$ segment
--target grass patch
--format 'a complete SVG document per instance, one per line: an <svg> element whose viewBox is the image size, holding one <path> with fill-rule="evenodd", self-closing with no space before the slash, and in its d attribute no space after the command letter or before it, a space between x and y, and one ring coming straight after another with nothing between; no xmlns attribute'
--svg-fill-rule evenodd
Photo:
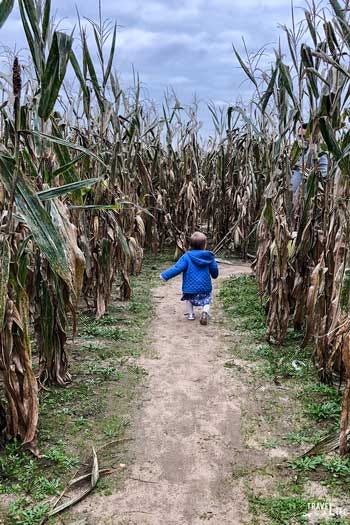
<svg viewBox="0 0 350 525"><path fill-rule="evenodd" d="M114 325L116 321L112 322L113 318L110 316L106 316L96 321L92 315L85 314L81 314L79 318L81 329L81 333L86 336L95 337L99 337L116 341L121 338L121 331L119 327Z"/></svg>
<svg viewBox="0 0 350 525"><path fill-rule="evenodd" d="M30 498L20 498L10 504L8 514L8 518L12 523L16 523L18 525L38 525L42 523L42 521L49 509L49 505L47 503L35 505L28 509L28 505L30 505Z"/></svg>
<svg viewBox="0 0 350 525"><path fill-rule="evenodd" d="M335 479L344 478L348 480L350 479L350 458L342 458L338 456L326 457L322 455L317 456L299 458L291 462L290 461L290 466L294 469L300 472L306 472L315 471L321 466L324 470L329 472Z"/></svg>
<svg viewBox="0 0 350 525"><path fill-rule="evenodd" d="M253 515L258 515L263 513L270 518L269 525L286 525L307 523L306 519L306 515L309 509L310 501L301 497L293 497L254 497L250 499L250 505Z"/></svg>
<svg viewBox="0 0 350 525"><path fill-rule="evenodd" d="M130 422L124 419L117 416L113 416L115 417L109 419L109 421L105 424L103 428L103 432L106 437L115 439L120 438L124 435L125 431L125 429L129 426Z"/></svg>
<svg viewBox="0 0 350 525"><path fill-rule="evenodd" d="M320 441L325 437L328 432L323 430L316 430L309 426L305 428L297 431L289 432L282 437L288 444L297 446L304 445L313 445Z"/></svg>
<svg viewBox="0 0 350 525"><path fill-rule="evenodd" d="M235 320L235 327L248 331L257 338L262 337L266 328L265 319L266 321L265 309L266 301L258 296L255 280L250 276L233 277L225 282L225 284L220 291L220 298L223 304L226 313L230 318Z"/></svg>

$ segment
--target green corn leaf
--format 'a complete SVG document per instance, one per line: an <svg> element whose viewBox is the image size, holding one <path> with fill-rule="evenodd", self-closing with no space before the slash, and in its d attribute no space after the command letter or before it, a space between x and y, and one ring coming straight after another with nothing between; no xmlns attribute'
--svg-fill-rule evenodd
<svg viewBox="0 0 350 525"><path fill-rule="evenodd" d="M323 94L320 99L320 104L319 102L317 114L319 117L322 116L327 116L331 114L332 102L332 98L331 94Z"/></svg>
<svg viewBox="0 0 350 525"><path fill-rule="evenodd" d="M269 228L271 228L273 224L273 215L272 202L271 198L266 198L265 204L262 213L262 217L265 222Z"/></svg>
<svg viewBox="0 0 350 525"><path fill-rule="evenodd" d="M229 106L227 111L227 115L228 129L231 130L232 116L233 111L234 111L232 106Z"/></svg>
<svg viewBox="0 0 350 525"><path fill-rule="evenodd" d="M44 72L41 85L41 93L38 112L40 117L46 120L49 118L58 97L59 91L65 76L68 62L70 55L73 40L72 37L64 33L55 31L53 37L51 46L46 66Z"/></svg>
<svg viewBox="0 0 350 525"><path fill-rule="evenodd" d="M292 79L290 73L289 67L284 64L280 59L279 62L279 69L280 77L282 84L286 90L288 94L293 101L295 106L299 105L298 104L294 94L294 88Z"/></svg>
<svg viewBox="0 0 350 525"><path fill-rule="evenodd" d="M37 77L40 82L42 74L44 67L44 60L41 49L36 43L29 25L24 7L24 0L19 0L19 6L23 27L26 37L31 53Z"/></svg>
<svg viewBox="0 0 350 525"><path fill-rule="evenodd" d="M119 106L120 100L121 94L122 96L122 91L120 88L119 83L117 77L114 76L112 72L110 74L112 93L113 91L114 101L118 108ZM115 110L118 111L118 109Z"/></svg>
<svg viewBox="0 0 350 525"><path fill-rule="evenodd" d="M32 130L25 130L20 133L27 133L47 140L50 142L76 150L81 152L93 158L100 163L105 167L107 167L103 161L100 157L84 147L74 143L72 143L61 138L50 135L36 131Z"/></svg>
<svg viewBox="0 0 350 525"><path fill-rule="evenodd" d="M0 331L4 330L3 329L5 316L7 297L7 287L9 279L10 269L11 255L10 246L8 240L5 235L1 235L0 238Z"/></svg>
<svg viewBox="0 0 350 525"><path fill-rule="evenodd" d="M75 165L71 166L72 160L70 153L70 149L68 147L55 143L54 142L53 148L57 158L60 167L64 167L67 168L62 171L64 182L66 184L78 181L79 179L79 175L76 171L74 166ZM63 139L60 135L56 135L56 130L54 125L51 132L58 138ZM82 153L84 159L86 156Z"/></svg>
<svg viewBox="0 0 350 525"><path fill-rule="evenodd" d="M304 69L306 73L311 74L318 78L320 80L330 89L331 87L330 83L324 77L321 73L314 68L312 67L308 67Z"/></svg>
<svg viewBox="0 0 350 525"><path fill-rule="evenodd" d="M42 34L43 42L45 45L48 36L48 32L50 24L51 3L51 0L46 0L45 3L44 8L44 12L42 24Z"/></svg>
<svg viewBox="0 0 350 525"><path fill-rule="evenodd" d="M23 177L19 173L15 194L15 202L17 207L25 221L33 236L33 240L47 259L54 271L69 285L71 284L71 278L63 242L48 213L40 201L38 197L30 188L25 181ZM4 155L0 155L0 177L7 191L11 193L13 182L13 177L15 166L15 159Z"/></svg>
<svg viewBox="0 0 350 525"><path fill-rule="evenodd" d="M83 50L84 58L86 62L95 94L98 103L100 107L101 111L104 111L104 106L103 99L100 88L96 72L90 54L87 43L86 36L87 35L83 34Z"/></svg>
<svg viewBox="0 0 350 525"><path fill-rule="evenodd" d="M333 130L327 118L321 117L319 120L319 127L323 138L329 150L332 154L336 160L341 160L342 152L340 148L337 140Z"/></svg>
<svg viewBox="0 0 350 525"><path fill-rule="evenodd" d="M88 86L87 88L86 82L80 67L79 63L73 50L71 50L70 55L70 60L73 68L78 80L79 80L80 85L83 92L88 91Z"/></svg>
<svg viewBox="0 0 350 525"><path fill-rule="evenodd" d="M159 123L160 122L156 119L144 132L142 136L143 137L145 137L148 133L152 133L154 129L158 127Z"/></svg>
<svg viewBox="0 0 350 525"><path fill-rule="evenodd" d="M330 3L337 17L338 18L342 20L344 19L344 15L343 10L337 0L330 0Z"/></svg>
<svg viewBox="0 0 350 525"><path fill-rule="evenodd" d="M234 46L233 45L233 50L239 63L241 67L245 73L255 86L257 88L258 86L256 81L254 77L242 59Z"/></svg>
<svg viewBox="0 0 350 525"><path fill-rule="evenodd" d="M0 28L2 27L10 14L11 13L14 6L14 0L2 0L0 4Z"/></svg>
<svg viewBox="0 0 350 525"><path fill-rule="evenodd" d="M262 114L263 113L264 113L266 109L268 103L273 93L277 74L277 66L272 72L270 80L265 92L260 101Z"/></svg>
<svg viewBox="0 0 350 525"><path fill-rule="evenodd" d="M37 8L33 0L21 0L21 4L22 2L34 36L36 41L36 46L41 45L42 41L39 25L38 13Z"/></svg>
<svg viewBox="0 0 350 525"><path fill-rule="evenodd" d="M104 88L106 86L110 75L115 53L116 42L116 38L117 26L115 23L112 39L111 48L106 70L104 75L103 84Z"/></svg>
<svg viewBox="0 0 350 525"><path fill-rule="evenodd" d="M215 111L215 107L212 107L209 105L207 106L212 115L212 117L216 132L219 134L220 132L220 126L219 121L217 115Z"/></svg>
<svg viewBox="0 0 350 525"><path fill-rule="evenodd" d="M287 41L291 57L295 70L298 71L298 60L296 55L295 48L294 38L291 31L287 27L283 26L282 26L287 36Z"/></svg>
<svg viewBox="0 0 350 525"><path fill-rule="evenodd" d="M53 171L52 176L52 178L65 173L70 170L73 166L79 162L85 157L85 156L84 152L73 159L67 162L61 166L57 169Z"/></svg>
<svg viewBox="0 0 350 525"><path fill-rule="evenodd" d="M87 85L86 80L82 72L78 61L72 49L70 55L70 60L75 73L80 84L81 89L83 94L83 99L84 111L87 118L89 118L90 114L90 92Z"/></svg>
<svg viewBox="0 0 350 525"><path fill-rule="evenodd" d="M23 149L22 154L24 161L25 159L26 164L26 168L29 172L30 176L35 180L38 175L38 170L28 149Z"/></svg>
<svg viewBox="0 0 350 525"><path fill-rule="evenodd" d="M313 54L314 56L319 58L325 62L332 65L333 66L342 73L348 78L350 78L350 74L349 70L345 69L337 60L335 60L329 56L324 51L318 50L320 51L314 51Z"/></svg>
<svg viewBox="0 0 350 525"><path fill-rule="evenodd" d="M315 97L318 98L319 94L317 83L317 79L315 79L314 74L311 72L315 69L312 55L311 50L306 44L302 44L301 49L301 58L304 68L307 72L307 77L309 81L310 86Z"/></svg>
<svg viewBox="0 0 350 525"><path fill-rule="evenodd" d="M293 143L293 144L290 155L290 161L292 168L296 163L298 159L299 159L302 152L302 149L297 140Z"/></svg>
<svg viewBox="0 0 350 525"><path fill-rule="evenodd" d="M316 48L318 40L315 26L311 16L311 14L310 12L305 10L304 13L307 23L310 35L311 35L313 42Z"/></svg>
<svg viewBox="0 0 350 525"><path fill-rule="evenodd" d="M17 278L22 288L25 288L27 283L28 269L28 257L26 252L28 247L29 242L33 240L33 236L31 234L21 241L20 248L16 256L16 261L18 268Z"/></svg>
<svg viewBox="0 0 350 525"><path fill-rule="evenodd" d="M93 22L91 22L93 29L95 40L96 45L99 57L100 63L103 64L103 58L104 60L99 34L97 33L96 26Z"/></svg>
<svg viewBox="0 0 350 525"><path fill-rule="evenodd" d="M328 46L334 59L338 58L337 57L337 52L339 49L339 44L332 23L328 21L324 23L324 29L327 41Z"/></svg>
<svg viewBox="0 0 350 525"><path fill-rule="evenodd" d="M350 162L349 158L350 154L350 145L348 145L342 150L341 155L338 160L338 164L343 173L348 177L349 175Z"/></svg>
<svg viewBox="0 0 350 525"><path fill-rule="evenodd" d="M72 157L71 156L71 150L66 146L55 143L53 146L60 166L58 170L62 169L61 173L63 174L64 179L64 183L66 184L78 181L80 178L78 173L75 168ZM52 119L52 135L60 139L64 140L62 132L55 119ZM82 153L75 159L77 160L81 155L83 159L87 156Z"/></svg>
<svg viewBox="0 0 350 525"><path fill-rule="evenodd" d="M95 184L101 179L98 178L92 178L75 182L57 187L48 188L37 193L37 195L41 201L52 199L81 189L89 188Z"/></svg>
<svg viewBox="0 0 350 525"><path fill-rule="evenodd" d="M337 0L330 0L330 3L335 13L342 31L344 39L349 47L350 47L350 27L347 21L344 13L344 9L342 8Z"/></svg>
<svg viewBox="0 0 350 525"><path fill-rule="evenodd" d="M32 234L29 234L21 243L20 248L17 254L17 260L18 260L22 259L28 246L29 242L33 240L33 238Z"/></svg>

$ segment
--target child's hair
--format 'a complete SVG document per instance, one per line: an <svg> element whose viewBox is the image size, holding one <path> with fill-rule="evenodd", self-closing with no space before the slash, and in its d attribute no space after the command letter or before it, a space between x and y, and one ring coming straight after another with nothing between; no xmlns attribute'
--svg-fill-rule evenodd
<svg viewBox="0 0 350 525"><path fill-rule="evenodd" d="M194 232L190 238L190 248L192 249L199 250L203 250L206 248L207 240L206 236L202 233L200 232Z"/></svg>

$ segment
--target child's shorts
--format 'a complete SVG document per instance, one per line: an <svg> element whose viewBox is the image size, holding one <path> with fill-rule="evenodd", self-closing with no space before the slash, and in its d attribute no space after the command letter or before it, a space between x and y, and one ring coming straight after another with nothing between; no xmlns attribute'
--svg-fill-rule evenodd
<svg viewBox="0 0 350 525"><path fill-rule="evenodd" d="M204 293L192 294L184 293L181 299L183 301L190 301L193 306L204 306L210 304L211 304L212 298L212 297L211 293Z"/></svg>

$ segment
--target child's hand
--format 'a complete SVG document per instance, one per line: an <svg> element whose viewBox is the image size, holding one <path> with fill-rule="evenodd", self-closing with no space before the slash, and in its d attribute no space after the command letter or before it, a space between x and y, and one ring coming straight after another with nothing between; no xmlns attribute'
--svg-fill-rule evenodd
<svg viewBox="0 0 350 525"><path fill-rule="evenodd" d="M162 281L166 281L165 280L162 276L162 274L159 275L161 276L159 276Z"/></svg>

